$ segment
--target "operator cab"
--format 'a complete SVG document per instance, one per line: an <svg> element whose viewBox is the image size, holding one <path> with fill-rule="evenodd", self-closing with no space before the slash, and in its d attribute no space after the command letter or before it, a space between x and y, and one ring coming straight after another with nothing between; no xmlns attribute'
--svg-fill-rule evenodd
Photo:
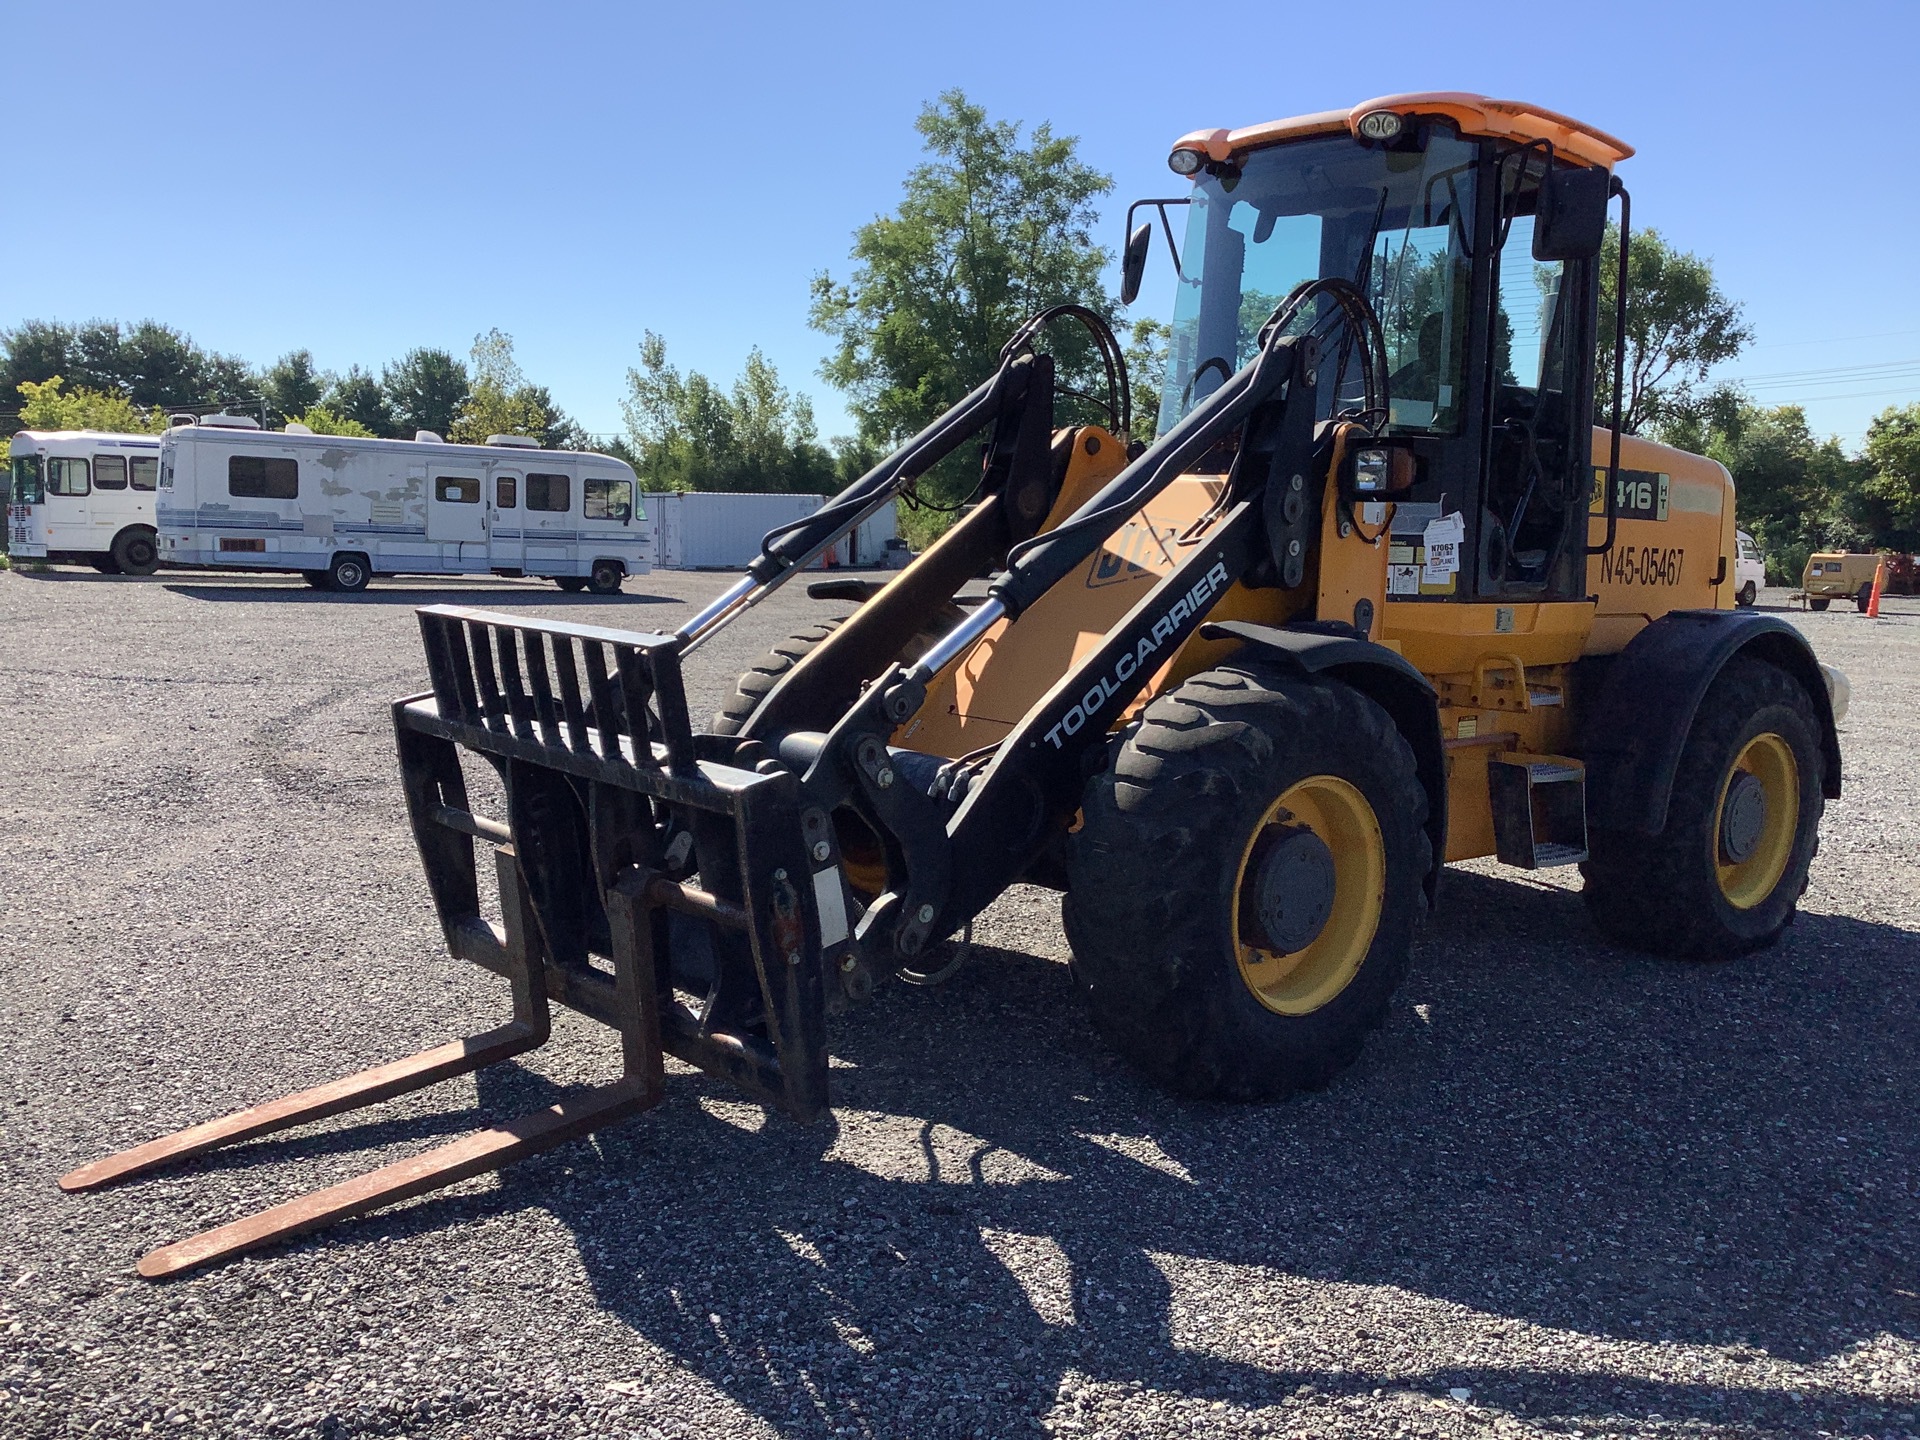
<svg viewBox="0 0 1920 1440"><path fill-rule="evenodd" d="M1599 261L1608 167L1631 151L1619 141L1527 107L1452 95L1398 97L1327 115L1239 132L1200 132L1177 143L1172 168L1195 179L1189 198L1155 202L1171 248L1170 208L1186 205L1185 238L1174 253L1177 282L1158 428L1163 433L1256 354L1261 326L1296 285L1323 277L1348 280L1361 290L1379 319L1387 364L1385 434L1415 457L1413 488L1398 496L1391 524L1397 548L1436 521L1458 516L1455 569L1396 567L1391 599L1576 600L1585 597L1593 383ZM1317 374L1317 417L1364 416L1361 357L1348 328ZM1572 204L1583 206L1592 241L1567 257ZM1330 335L1334 308L1323 301L1294 325ZM1144 260L1143 226L1128 251Z"/></svg>

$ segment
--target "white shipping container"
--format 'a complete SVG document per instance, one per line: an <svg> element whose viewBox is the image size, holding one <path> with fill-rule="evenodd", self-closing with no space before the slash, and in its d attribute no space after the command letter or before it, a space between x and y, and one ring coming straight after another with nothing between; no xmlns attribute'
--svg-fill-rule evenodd
<svg viewBox="0 0 1920 1440"><path fill-rule="evenodd" d="M775 527L810 516L830 498L814 494L743 492L687 492L648 495L646 509L651 518L654 560L657 567L676 569L741 569L760 553L762 538ZM894 505L890 502L830 552L827 563L877 566L885 563L885 541L897 532Z"/></svg>

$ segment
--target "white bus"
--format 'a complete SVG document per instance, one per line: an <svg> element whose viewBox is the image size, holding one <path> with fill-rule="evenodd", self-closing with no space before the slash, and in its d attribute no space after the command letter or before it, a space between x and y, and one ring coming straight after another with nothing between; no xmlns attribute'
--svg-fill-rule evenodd
<svg viewBox="0 0 1920 1440"><path fill-rule="evenodd" d="M450 444L423 430L412 441L317 435L298 425L270 432L245 417L219 416L171 428L161 440L157 515L163 564L298 573L316 588L357 592L376 575L494 574L553 578L563 589L615 593L625 577L650 570L650 537L631 468L617 459L595 453L546 450L522 436L491 436L485 445Z"/></svg>
<svg viewBox="0 0 1920 1440"><path fill-rule="evenodd" d="M8 548L13 557L89 565L107 574L150 575L157 567L155 505L160 446L159 437L84 431L20 431L11 438L10 494L7 505Z"/></svg>

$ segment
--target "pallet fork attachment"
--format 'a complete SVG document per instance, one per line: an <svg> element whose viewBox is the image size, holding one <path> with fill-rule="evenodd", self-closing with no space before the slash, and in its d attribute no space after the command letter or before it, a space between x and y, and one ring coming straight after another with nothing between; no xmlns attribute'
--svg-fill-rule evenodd
<svg viewBox="0 0 1920 1440"><path fill-rule="evenodd" d="M622 1037L622 1075L544 1109L151 1252L137 1266L146 1278L169 1277L444 1187L580 1136L660 1103L667 1052L727 1079L804 1122L825 1111L827 1078L820 913L795 778L697 754L751 748L691 735L674 639L434 606L419 613L433 691L395 703L393 714L410 817L449 950L510 980L514 1018L502 1027L221 1118L75 1169L59 1181L65 1191L90 1190L226 1147L403 1094L537 1048L548 1036L552 1000L612 1026ZM472 813L460 761L463 749L488 760L505 781L510 825ZM474 840L493 842L502 921L482 915ZM696 952L705 965L669 967L669 945ZM703 862L698 886L688 878L691 855ZM837 853L820 868L839 883Z"/></svg>

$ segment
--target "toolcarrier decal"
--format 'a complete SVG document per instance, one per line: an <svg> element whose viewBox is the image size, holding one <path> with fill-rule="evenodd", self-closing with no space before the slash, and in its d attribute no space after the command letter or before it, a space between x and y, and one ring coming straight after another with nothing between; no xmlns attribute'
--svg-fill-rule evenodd
<svg viewBox="0 0 1920 1440"><path fill-rule="evenodd" d="M1120 654L1109 675L1101 677L1056 725L1047 731L1044 739L1057 750L1063 748L1063 736L1076 735L1099 710L1121 693L1121 687L1129 680L1149 669L1152 658L1230 582L1225 564L1217 562L1185 593L1180 596L1154 623L1149 633L1142 635L1132 651Z"/></svg>

